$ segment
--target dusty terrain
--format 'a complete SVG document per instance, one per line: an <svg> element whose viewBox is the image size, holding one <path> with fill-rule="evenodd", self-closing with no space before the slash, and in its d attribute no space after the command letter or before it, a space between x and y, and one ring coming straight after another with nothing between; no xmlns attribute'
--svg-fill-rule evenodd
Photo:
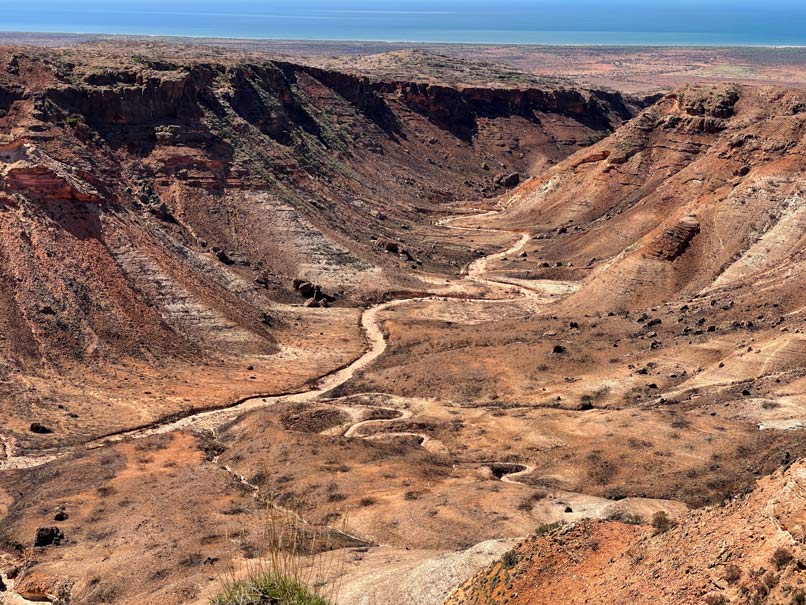
<svg viewBox="0 0 806 605"><path fill-rule="evenodd" d="M800 462L760 481L752 493L688 515L676 526L658 524L656 528L640 528L615 521L569 524L545 528L507 553L502 559L484 570L452 594L445 605L501 603L523 604L608 602L613 604L632 603L801 603L804 599L804 485L806 471Z"/></svg>
<svg viewBox="0 0 806 605"><path fill-rule="evenodd" d="M331 536L338 564L324 580L338 585L338 604L439 603L471 575L450 603L556 602L558 593L583 602L617 590L623 602L697 602L716 590L735 600L766 585L768 603L797 594L802 464L780 471L806 452L806 343L803 300L806 95L800 89L732 84L687 85L660 96L633 96L474 61L407 51L346 61L271 59L249 50L96 41L60 49L0 48L0 414L0 595L11 603L204 603L221 588L221 575L259 559L266 507ZM728 541L743 583L708 587L718 540ZM661 510L680 524L654 538L647 524ZM781 545L794 557L772 570L767 562ZM685 557L693 570L684 576L675 562ZM655 579L670 592L643 591Z"/></svg>

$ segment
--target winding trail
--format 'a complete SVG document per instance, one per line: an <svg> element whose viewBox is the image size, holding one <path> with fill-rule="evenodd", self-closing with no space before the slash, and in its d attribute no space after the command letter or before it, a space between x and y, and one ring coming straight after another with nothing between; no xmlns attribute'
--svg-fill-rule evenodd
<svg viewBox="0 0 806 605"><path fill-rule="evenodd" d="M522 477L530 474L537 469L532 465L524 464L515 464L514 467L523 467L522 469L518 470L515 468L510 472L506 472L501 475L500 481L510 483L522 485L527 485L517 480L516 477Z"/></svg>
<svg viewBox="0 0 806 605"><path fill-rule="evenodd" d="M316 401L352 379L356 373L368 366L383 354L387 345L378 316L384 311L399 306L418 302L456 300L455 292L395 300L371 306L362 313L361 323L368 345L364 353L347 366L320 377L314 388L306 391L262 397L250 397L233 404L190 413L183 417L156 421L148 425L101 437L76 446L54 450L45 450L35 454L25 455L15 455L13 440L0 434L0 445L5 454L5 459L0 460L0 470L23 469L37 467L77 451L94 449L130 439L138 439L193 427L199 429L213 429L249 411L269 407L281 401L307 403ZM463 270L463 279L495 289L506 287L518 294L535 300L546 293L539 288L530 288L523 285L485 277L489 263L520 252L531 239L530 235L522 232L488 228L480 229L450 225L455 220L481 217L495 214L499 211L489 211L476 215L464 215L443 220L436 224L452 229L476 232L507 233L520 234L519 239L506 249L472 261ZM512 295L503 297L459 298L462 303L512 303L516 298ZM423 447L430 438L426 435L416 434L423 437Z"/></svg>

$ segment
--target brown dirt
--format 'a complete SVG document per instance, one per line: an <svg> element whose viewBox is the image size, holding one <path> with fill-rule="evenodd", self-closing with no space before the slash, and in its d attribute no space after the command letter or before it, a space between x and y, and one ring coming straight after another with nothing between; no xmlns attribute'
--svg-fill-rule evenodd
<svg viewBox="0 0 806 605"><path fill-rule="evenodd" d="M678 525L662 532L611 522L586 522L551 530L545 535L535 535L517 546L499 562L486 569L457 590L445 601L447 605L498 604L588 603L592 602L688 604L701 603L798 603L804 596L803 562L805 554L803 544L804 464L799 463L761 481L751 494L727 502L722 506L700 510L675 520Z"/></svg>

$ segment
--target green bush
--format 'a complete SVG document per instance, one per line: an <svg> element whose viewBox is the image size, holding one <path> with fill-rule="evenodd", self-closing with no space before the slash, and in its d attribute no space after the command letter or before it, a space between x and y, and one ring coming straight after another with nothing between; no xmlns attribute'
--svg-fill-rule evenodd
<svg viewBox="0 0 806 605"><path fill-rule="evenodd" d="M268 603L279 605L330 605L330 601L312 592L301 582L274 572L265 572L251 576L245 580L235 582L226 587L223 593L212 599L211 605L260 605Z"/></svg>
<svg viewBox="0 0 806 605"><path fill-rule="evenodd" d="M508 551L502 556L501 562L502 566L506 569L510 569L514 567L518 562L520 558L517 552L513 548L513 550Z"/></svg>
<svg viewBox="0 0 806 605"><path fill-rule="evenodd" d="M265 524L262 533L252 540L256 543L255 557L242 571L231 566L221 579L222 587L219 594L210 600L210 605L332 605L335 587L328 582L328 578L339 577L343 558L336 553L337 544L334 539L338 531L326 526L314 526L306 522L296 513L274 504L267 504Z"/></svg>

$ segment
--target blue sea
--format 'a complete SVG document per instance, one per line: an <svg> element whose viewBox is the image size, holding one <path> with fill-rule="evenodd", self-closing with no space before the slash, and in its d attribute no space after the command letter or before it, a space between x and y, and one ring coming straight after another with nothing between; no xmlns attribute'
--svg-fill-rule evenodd
<svg viewBox="0 0 806 605"><path fill-rule="evenodd" d="M592 45L713 45L806 46L806 0L503 0L495 3L476 0L226 0L6 0L0 12L0 31L121 34L299 40L362 40L512 44Z"/></svg>

